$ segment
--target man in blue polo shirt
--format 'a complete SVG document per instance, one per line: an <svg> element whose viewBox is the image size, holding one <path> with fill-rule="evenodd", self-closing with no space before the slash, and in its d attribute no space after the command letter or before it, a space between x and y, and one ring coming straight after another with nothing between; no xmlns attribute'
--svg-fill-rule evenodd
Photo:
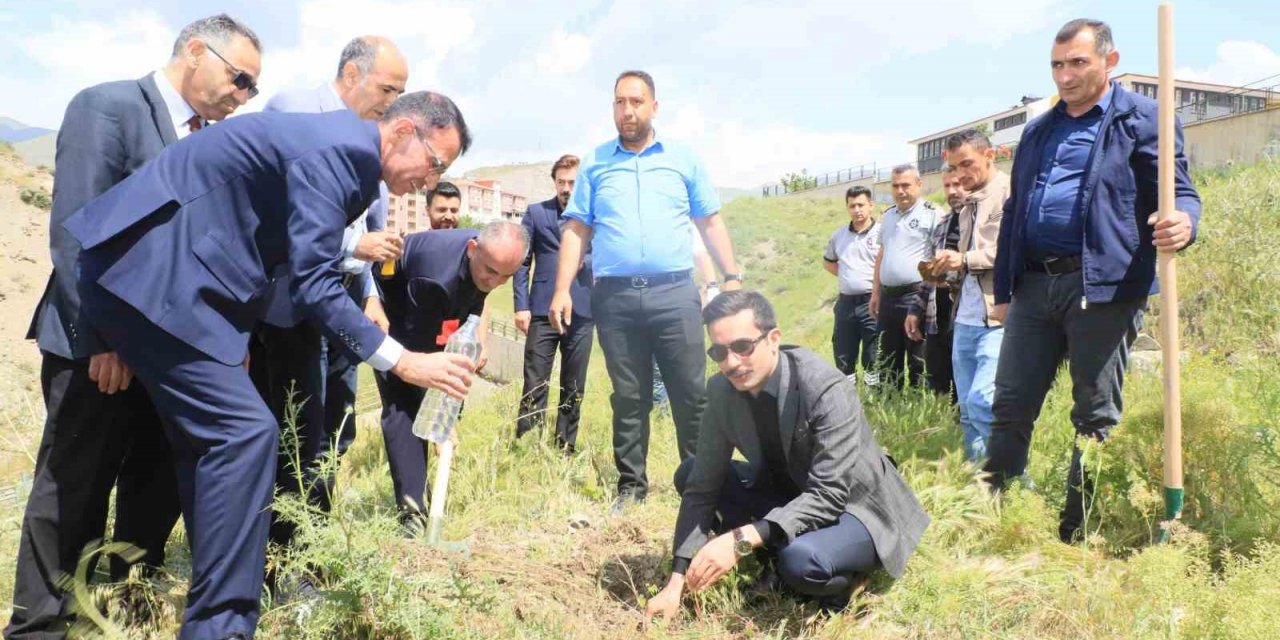
<svg viewBox="0 0 1280 640"><path fill-rule="evenodd" d="M1109 27L1104 22L1080 19L1066 23L1057 34L1051 54L1053 76L1062 100L1049 112L1030 123L1022 135L1012 173L1010 196L1005 204L996 253L993 319L1003 322L1005 332L998 364L986 469L997 489L1025 471L1033 426L1062 359L1069 361L1074 404L1070 417L1077 434L1067 481L1067 498L1060 516L1059 537L1068 543L1080 535L1092 495L1092 480L1082 467L1080 443L1086 438L1102 442L1121 417L1123 375L1130 347L1138 331L1148 294L1156 292L1156 251L1173 252L1194 241L1201 203L1188 175L1179 126L1176 141L1176 211L1157 223L1157 104L1108 80L1119 59Z"/></svg>
<svg viewBox="0 0 1280 640"><path fill-rule="evenodd" d="M592 313L614 391L612 395L614 455L619 472L616 514L628 503L642 501L649 490L645 469L648 449L654 358L667 385L681 460L693 455L706 391L699 293L691 275L693 264L691 224L701 232L706 247L723 274L723 290L740 289L741 281L717 196L702 162L687 148L658 137L650 124L659 109L652 77L643 71L624 71L615 82L613 114L619 136L584 156L574 192L566 209L555 292L548 311L552 325L562 332L572 322L573 306L570 289L582 257L584 242L591 241L593 277Z"/></svg>

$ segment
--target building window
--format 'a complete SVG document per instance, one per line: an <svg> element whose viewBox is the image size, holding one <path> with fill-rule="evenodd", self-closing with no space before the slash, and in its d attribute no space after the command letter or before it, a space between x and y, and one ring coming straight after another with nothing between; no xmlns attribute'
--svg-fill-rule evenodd
<svg viewBox="0 0 1280 640"><path fill-rule="evenodd" d="M993 127L993 131L999 131L1021 125L1026 123L1027 115L1024 111L1016 114L995 120Z"/></svg>

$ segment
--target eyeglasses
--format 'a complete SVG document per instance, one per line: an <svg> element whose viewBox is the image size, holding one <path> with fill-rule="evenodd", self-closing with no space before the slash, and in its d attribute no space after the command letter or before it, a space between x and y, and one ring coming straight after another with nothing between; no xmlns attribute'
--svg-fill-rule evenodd
<svg viewBox="0 0 1280 640"><path fill-rule="evenodd" d="M741 339L732 341L728 345L714 344L706 350L708 357L713 361L718 363L724 361L730 351L741 357L749 357L754 353L756 346L768 336L767 331L755 339Z"/></svg>
<svg viewBox="0 0 1280 640"><path fill-rule="evenodd" d="M442 175L447 171L448 167L431 145L425 136L415 128L417 136L427 149L432 165L428 171L437 175Z"/></svg>
<svg viewBox="0 0 1280 640"><path fill-rule="evenodd" d="M247 90L248 94L248 99L252 99L257 96L259 92L254 79L250 74L234 66L212 47L206 43L206 49L223 62L233 73L232 84L239 90Z"/></svg>

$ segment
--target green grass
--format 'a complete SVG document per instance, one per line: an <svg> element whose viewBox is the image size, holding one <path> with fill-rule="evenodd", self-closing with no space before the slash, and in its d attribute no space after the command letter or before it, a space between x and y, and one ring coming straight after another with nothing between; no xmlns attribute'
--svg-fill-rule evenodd
<svg viewBox="0 0 1280 640"><path fill-rule="evenodd" d="M1070 547L1056 541L1056 523L1071 441L1070 394L1063 374L1038 421L1029 472L1033 488L1017 487L999 500L991 499L962 455L954 411L923 391L863 398L880 443L892 453L934 520L901 581L878 576L849 613L830 618L782 596L747 606L734 586L750 580L749 570L732 573L716 587L691 599L681 619L651 635L660 638L1280 638L1280 381L1280 277L1270 264L1280 220L1280 167L1274 163L1197 176L1206 209L1199 243L1179 258L1184 322L1183 410L1187 506L1171 544L1153 545L1161 515L1161 382L1152 374L1132 373L1125 386L1125 417L1106 446L1089 452L1102 480L1086 543ZM356 445L343 460L334 516L321 519L290 500L281 507L300 521L305 550L272 554L272 562L323 568L325 598L302 623L296 605L265 607L259 638L638 638L644 603L667 579L671 532L678 503L669 478L677 463L672 423L661 417L653 423L649 501L619 519L606 516L616 478L610 444L609 382L599 352L593 356L576 457L564 459L546 434L511 442L518 389L508 388L468 408L452 477L446 539L470 541L470 555L449 554L398 534L380 434L366 414ZM725 210L750 285L763 290L777 307L786 339L828 354L834 279L818 264L829 232L846 220L840 200L738 199ZM176 582L155 595L159 620L125 627L124 637L173 637L181 594L185 541L172 541ZM0 572L11 575L17 530L11 525L0 532ZM509 311L509 288L495 292L495 309ZM569 526L585 517L588 528ZM1153 311L1147 331L1160 320Z"/></svg>

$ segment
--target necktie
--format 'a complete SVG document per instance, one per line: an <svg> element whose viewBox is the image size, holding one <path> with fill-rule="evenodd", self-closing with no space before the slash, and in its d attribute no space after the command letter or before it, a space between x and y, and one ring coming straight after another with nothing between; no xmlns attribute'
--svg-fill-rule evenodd
<svg viewBox="0 0 1280 640"><path fill-rule="evenodd" d="M203 127L203 121L199 115L195 115L190 118L186 123L190 132L193 133L199 130Z"/></svg>

